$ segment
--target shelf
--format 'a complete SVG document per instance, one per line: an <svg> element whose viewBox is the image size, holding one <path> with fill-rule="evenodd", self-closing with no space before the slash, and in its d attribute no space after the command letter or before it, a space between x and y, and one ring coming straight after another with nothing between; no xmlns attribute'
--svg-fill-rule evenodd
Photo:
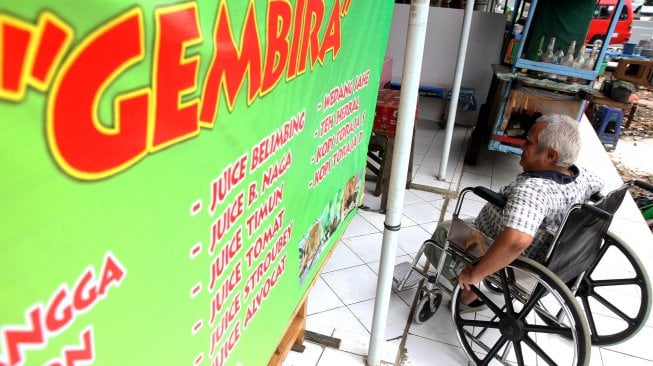
<svg viewBox="0 0 653 366"><path fill-rule="evenodd" d="M532 20L529 11L529 16L526 21L519 44L518 55L513 66L513 71L520 69L524 69L543 72L586 80L593 82L598 75L609 44L605 38L602 46L598 51L595 63L594 68L590 70L560 65L534 61L523 57L525 45L527 42ZM606 34L611 34L613 33L619 18L616 14L620 14L625 0L618 0L616 8L612 13L613 15L609 25ZM532 0L531 9L536 9L538 4L538 0Z"/></svg>
<svg viewBox="0 0 653 366"><path fill-rule="evenodd" d="M581 97L584 95L591 94L594 90L591 85L588 85L571 82L561 82L545 78L534 78L522 73L515 73L510 72L506 73L496 73L497 78L503 81L519 81L524 85L549 90L554 92L558 92L577 95Z"/></svg>
<svg viewBox="0 0 653 366"><path fill-rule="evenodd" d="M566 66L529 60L522 58L518 58L515 63L515 68L519 69L523 68L531 70L567 76L587 80L594 80L598 72L597 70L592 70L582 69Z"/></svg>

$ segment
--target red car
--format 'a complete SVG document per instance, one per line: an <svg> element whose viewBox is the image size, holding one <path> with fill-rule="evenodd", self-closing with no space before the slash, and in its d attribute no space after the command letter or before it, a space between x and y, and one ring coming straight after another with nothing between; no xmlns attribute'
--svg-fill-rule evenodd
<svg viewBox="0 0 653 366"><path fill-rule="evenodd" d="M617 0L599 0L595 9L586 37L585 42L591 44L599 39L603 39L607 31L612 15L617 5ZM631 30L633 19L633 15L632 0L625 0L617 23L609 43L612 44L619 44L626 43L629 39L631 35Z"/></svg>

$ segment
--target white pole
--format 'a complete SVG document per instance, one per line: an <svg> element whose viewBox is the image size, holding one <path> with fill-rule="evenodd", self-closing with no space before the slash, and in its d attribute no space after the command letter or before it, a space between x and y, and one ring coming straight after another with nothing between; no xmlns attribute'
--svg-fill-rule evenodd
<svg viewBox="0 0 653 366"><path fill-rule="evenodd" d="M421 68L429 9L429 0L412 0L410 7L403 72L397 123L397 129L393 153L384 231L373 318L367 362L367 366L376 366L380 365L390 299L393 273L396 254L399 230L410 156Z"/></svg>
<svg viewBox="0 0 653 366"><path fill-rule="evenodd" d="M474 4L475 0L467 0L466 3L461 34L457 61L454 78L452 94L450 100L447 120L446 125L445 139L442 152L442 156L438 175L438 179L445 180L446 172L448 162L454 125L459 100L459 96L463 72L472 17Z"/></svg>

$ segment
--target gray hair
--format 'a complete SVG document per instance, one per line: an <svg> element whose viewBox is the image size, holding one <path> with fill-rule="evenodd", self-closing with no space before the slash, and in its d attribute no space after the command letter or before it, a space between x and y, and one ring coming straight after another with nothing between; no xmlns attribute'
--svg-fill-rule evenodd
<svg viewBox="0 0 653 366"><path fill-rule="evenodd" d="M548 148L552 149L558 152L558 158L555 164L566 168L574 164L581 147L581 141L578 126L578 121L566 115L560 114L548 114L538 118L535 122L546 122L538 137L538 152Z"/></svg>

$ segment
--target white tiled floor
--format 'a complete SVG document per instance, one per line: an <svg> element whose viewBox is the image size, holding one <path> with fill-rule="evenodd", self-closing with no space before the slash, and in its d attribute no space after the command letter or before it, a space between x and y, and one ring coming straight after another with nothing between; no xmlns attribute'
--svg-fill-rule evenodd
<svg viewBox="0 0 653 366"><path fill-rule="evenodd" d="M304 353L290 352L283 365L300 365L337 366L364 365L371 328L383 229L384 215L376 212L359 210L322 272L309 296L307 330L341 339L341 346L338 350L307 342ZM444 131L437 129L436 125L421 121L417 124L414 173L413 183L422 188L455 191L460 187L475 185L488 186L495 190L511 181L520 170L518 156L486 151L479 158L476 166L463 165L464 147L469 135L468 128L455 128L447 176L444 182L434 178L438 168ZM467 359L459 344L451 322L450 311L442 306L433 318L423 324L417 325L407 321L415 289L392 294L385 336L386 344L382 358L385 364L394 364L397 360L404 365L467 365ZM414 189L406 190L403 208L403 216L396 262L411 261L423 241L429 237L442 213L443 204L448 201L445 217L449 218L455 206L455 196ZM653 365L653 348L649 345L653 334L653 320L649 320L640 332L629 340L617 345L592 348L591 366ZM637 253L646 267L650 268L653 261L653 237L645 226L632 200L628 199L619 211L611 229L626 240ZM586 120L581 126L584 144L579 163L601 173L607 182L608 190L620 185L619 177ZM466 200L461 214L473 217L483 204L479 201ZM380 207L380 199L367 192L364 204L373 209ZM398 347L403 339L406 353L403 357L398 357ZM368 182L368 192L372 186Z"/></svg>

